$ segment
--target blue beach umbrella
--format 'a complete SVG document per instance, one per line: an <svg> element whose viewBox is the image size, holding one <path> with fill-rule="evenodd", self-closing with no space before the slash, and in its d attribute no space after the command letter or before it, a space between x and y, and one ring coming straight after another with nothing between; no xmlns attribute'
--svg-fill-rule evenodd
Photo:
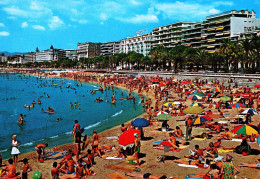
<svg viewBox="0 0 260 179"><path fill-rule="evenodd" d="M245 114L250 113L248 114L253 115L258 114L258 112L251 108L248 109L242 112L242 114Z"/></svg>
<svg viewBox="0 0 260 179"><path fill-rule="evenodd" d="M134 119L131 123L131 125L132 125L136 127L146 127L150 125L150 123L147 119L143 118L138 118Z"/></svg>

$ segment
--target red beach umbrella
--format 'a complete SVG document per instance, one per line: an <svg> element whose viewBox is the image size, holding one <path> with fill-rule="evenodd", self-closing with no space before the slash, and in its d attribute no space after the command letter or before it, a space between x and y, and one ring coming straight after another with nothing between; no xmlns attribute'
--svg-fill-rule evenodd
<svg viewBox="0 0 260 179"><path fill-rule="evenodd" d="M153 81L151 82L159 82L159 80L155 78L151 80Z"/></svg>
<svg viewBox="0 0 260 179"><path fill-rule="evenodd" d="M168 141L164 141L159 144L161 145L168 146L172 147L173 145Z"/></svg>
<svg viewBox="0 0 260 179"><path fill-rule="evenodd" d="M260 88L260 84L257 84L253 87Z"/></svg>
<svg viewBox="0 0 260 179"><path fill-rule="evenodd" d="M168 86L164 83L160 83L159 86L161 87L163 87Z"/></svg>
<svg viewBox="0 0 260 179"><path fill-rule="evenodd" d="M187 81L183 81L180 83L185 84L189 84L189 82Z"/></svg>
<svg viewBox="0 0 260 179"><path fill-rule="evenodd" d="M135 138L134 134L137 133L138 133L138 137L139 139L141 135L140 134L140 130L132 129L128 129L130 130L127 130L119 136L119 138L118 142L120 146L125 147L132 147L134 144Z"/></svg>

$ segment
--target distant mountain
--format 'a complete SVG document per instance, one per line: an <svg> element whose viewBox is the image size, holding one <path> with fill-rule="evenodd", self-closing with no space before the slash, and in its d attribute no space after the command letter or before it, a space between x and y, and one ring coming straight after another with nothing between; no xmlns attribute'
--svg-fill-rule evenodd
<svg viewBox="0 0 260 179"><path fill-rule="evenodd" d="M15 55L20 54L24 54L24 55L28 53L29 52L14 52L2 51L4 52L0 52L0 54L3 53L4 53L5 56Z"/></svg>

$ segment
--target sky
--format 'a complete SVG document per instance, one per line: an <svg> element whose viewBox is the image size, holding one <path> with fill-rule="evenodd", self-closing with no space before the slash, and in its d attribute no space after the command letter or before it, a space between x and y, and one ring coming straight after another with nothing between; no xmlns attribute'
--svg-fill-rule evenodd
<svg viewBox="0 0 260 179"><path fill-rule="evenodd" d="M0 0L0 51L19 52L24 52L35 51L37 46L41 51L49 48L51 44L56 48L69 49L77 49L77 42L104 42L117 41L125 38L136 35L136 31L146 29L146 32L151 32L153 28L177 22L202 22L207 16L231 10L239 10L246 9L255 11L259 19L260 15L260 0L235 0L231 1L221 0L187 0L183 1L167 0Z"/></svg>

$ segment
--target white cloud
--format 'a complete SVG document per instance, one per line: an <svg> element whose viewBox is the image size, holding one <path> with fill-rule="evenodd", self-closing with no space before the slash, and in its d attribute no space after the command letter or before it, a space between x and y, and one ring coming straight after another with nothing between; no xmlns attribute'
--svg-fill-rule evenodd
<svg viewBox="0 0 260 179"><path fill-rule="evenodd" d="M4 27L6 26L2 23L0 23L0 27Z"/></svg>
<svg viewBox="0 0 260 179"><path fill-rule="evenodd" d="M108 19L108 16L104 13L102 12L100 15L100 19L104 21Z"/></svg>
<svg viewBox="0 0 260 179"><path fill-rule="evenodd" d="M41 30L44 31L45 29L45 27L40 25L33 25L32 27L37 30Z"/></svg>
<svg viewBox="0 0 260 179"><path fill-rule="evenodd" d="M135 17L129 18L119 18L119 20L130 23L136 24L145 23L158 22L158 19L156 15L148 14L146 15L136 15Z"/></svg>
<svg viewBox="0 0 260 179"><path fill-rule="evenodd" d="M54 30L64 25L64 23L58 16L54 16L50 18L52 19L49 20L49 24L47 25L51 28L50 29Z"/></svg>
<svg viewBox="0 0 260 179"><path fill-rule="evenodd" d="M23 22L21 25L22 28L24 28L28 27L28 23L27 22Z"/></svg>
<svg viewBox="0 0 260 179"><path fill-rule="evenodd" d="M136 6L141 4L142 3L135 0L130 0L130 3Z"/></svg>
<svg viewBox="0 0 260 179"><path fill-rule="evenodd" d="M8 4L8 1L6 0L0 0L0 4L4 4L2 5L7 4Z"/></svg>
<svg viewBox="0 0 260 179"><path fill-rule="evenodd" d="M100 22L101 25L105 24L103 23L105 22Z"/></svg>
<svg viewBox="0 0 260 179"><path fill-rule="evenodd" d="M10 15L15 16L19 16L26 17L27 16L27 12L23 10L22 10L15 6L10 6L12 7L7 7L3 8L4 11Z"/></svg>
<svg viewBox="0 0 260 179"><path fill-rule="evenodd" d="M211 9L209 11L210 14L215 14L220 13L220 10L215 9L215 8Z"/></svg>
<svg viewBox="0 0 260 179"><path fill-rule="evenodd" d="M214 5L207 4L205 5L197 3L185 3L183 2L177 1L173 3L167 3L157 4L156 3L155 8L161 12L164 18L175 19L181 21L200 21L203 19L205 19L205 15L206 16L220 12L220 11L214 8Z"/></svg>
<svg viewBox="0 0 260 179"><path fill-rule="evenodd" d="M9 36L11 34L8 32L4 31L0 31L0 36Z"/></svg>
<svg viewBox="0 0 260 179"><path fill-rule="evenodd" d="M232 6L235 4L231 1L216 1L212 3L214 4L212 5L219 6Z"/></svg>
<svg viewBox="0 0 260 179"><path fill-rule="evenodd" d="M82 19L78 21L80 25L81 24L85 24L89 22L85 19Z"/></svg>

